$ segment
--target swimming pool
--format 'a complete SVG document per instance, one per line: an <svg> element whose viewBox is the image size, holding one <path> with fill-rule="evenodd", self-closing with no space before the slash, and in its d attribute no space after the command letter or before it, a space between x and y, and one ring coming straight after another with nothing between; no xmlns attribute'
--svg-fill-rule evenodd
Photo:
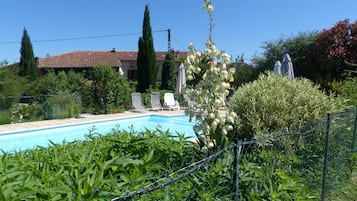
<svg viewBox="0 0 357 201"><path fill-rule="evenodd" d="M0 133L0 149L4 151L17 151L34 148L37 146L48 146L50 140L54 143L62 143L63 141L70 142L77 140L84 140L86 135L92 130L101 134L106 134L110 132L114 129L125 130L132 130L140 132L146 129L152 130L158 128L164 130L168 130L173 133L181 133L190 138L194 138L195 136L193 129L194 122L189 122L189 118L183 115L175 116L149 115L144 116L105 120L75 124L51 127L52 128L44 128L34 129L23 131Z"/></svg>

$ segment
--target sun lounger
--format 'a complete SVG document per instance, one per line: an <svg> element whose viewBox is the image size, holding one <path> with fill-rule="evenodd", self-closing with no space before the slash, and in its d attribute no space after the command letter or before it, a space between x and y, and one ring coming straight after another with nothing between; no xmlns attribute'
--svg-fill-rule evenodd
<svg viewBox="0 0 357 201"><path fill-rule="evenodd" d="M151 107L150 109L154 111L161 110L163 109L160 101L160 93L158 92L151 92L150 101L151 99Z"/></svg>
<svg viewBox="0 0 357 201"><path fill-rule="evenodd" d="M131 94L132 100L132 104L133 108L132 111L137 112L145 112L146 110L144 105L143 105L141 93L137 92L135 92Z"/></svg>
<svg viewBox="0 0 357 201"><path fill-rule="evenodd" d="M173 93L165 93L164 96L164 108L168 110L180 110L180 107L178 101L175 100L174 95Z"/></svg>

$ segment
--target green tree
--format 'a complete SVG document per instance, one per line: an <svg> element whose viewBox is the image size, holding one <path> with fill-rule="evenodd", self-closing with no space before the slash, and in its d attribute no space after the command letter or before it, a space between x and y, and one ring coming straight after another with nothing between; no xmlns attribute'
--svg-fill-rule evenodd
<svg viewBox="0 0 357 201"><path fill-rule="evenodd" d="M333 90L337 92L338 95L347 99L350 101L351 105L356 106L357 106L357 92L356 94L357 88L357 78L355 77L350 77L345 80L337 82L334 82L334 88Z"/></svg>
<svg viewBox="0 0 357 201"><path fill-rule="evenodd" d="M40 78L33 82L32 87L26 92L30 95L52 95L57 94L60 92L65 92L71 93L82 94L82 90L85 86L86 80L82 74L81 73L77 73L73 71L68 71L70 72L66 73L62 71L57 74L55 72L51 71L45 75L40 77Z"/></svg>
<svg viewBox="0 0 357 201"><path fill-rule="evenodd" d="M350 63L356 63L357 59L357 45L356 41L357 33L357 21L352 25L348 19L338 22L335 26L320 33L316 39L314 55L320 62L319 69L316 80L325 88L332 89L333 81L338 80L344 80L346 71L353 70L356 68L347 64Z"/></svg>
<svg viewBox="0 0 357 201"><path fill-rule="evenodd" d="M177 76L177 68L176 64L174 60L174 56L170 53L166 55L165 60L162 66L162 74L161 85L161 89L174 90L176 86L175 87Z"/></svg>
<svg viewBox="0 0 357 201"><path fill-rule="evenodd" d="M99 66L92 69L90 73L90 78L92 81L92 92L93 104L96 113L111 113L113 109L120 108L120 109L129 108L130 104L130 93L131 91L128 83L124 76L119 74L110 67L106 66Z"/></svg>
<svg viewBox="0 0 357 201"><path fill-rule="evenodd" d="M32 44L31 43L30 38L28 34L26 29L24 29L22 38L21 45L20 54L21 54L19 66L20 68L20 75L27 77L32 80L36 79L38 76L38 71L37 66L34 55L33 50Z"/></svg>
<svg viewBox="0 0 357 201"><path fill-rule="evenodd" d="M156 63L156 59L154 47L153 42L152 32L150 22L150 14L148 6L146 4L144 15L142 35L139 39L138 44L138 56L137 61L138 83L138 89L140 92L144 92L151 87L154 88L156 87L156 78L158 70Z"/></svg>
<svg viewBox="0 0 357 201"><path fill-rule="evenodd" d="M244 84L246 83L254 80L257 79L259 71L258 70L258 69L248 64L244 63L233 63L232 66L233 67L235 68L234 81L234 87L239 87Z"/></svg>
<svg viewBox="0 0 357 201"><path fill-rule="evenodd" d="M7 60L4 60L0 62L0 68L3 67L7 66L9 64Z"/></svg>
<svg viewBox="0 0 357 201"><path fill-rule="evenodd" d="M10 108L13 104L18 102L19 101L19 97L26 87L26 79L22 77L18 76L18 69L16 68L5 67L0 69L0 110L6 110Z"/></svg>
<svg viewBox="0 0 357 201"><path fill-rule="evenodd" d="M318 32L310 32L306 33L301 33L296 36L287 38L279 38L278 40L274 41L265 42L263 47L265 50L262 56L260 57L257 56L253 58L253 63L256 68L261 72L268 70L273 70L275 62L278 60L282 61L283 54L288 53L292 59L294 67L294 72L296 76L301 76L305 77L310 78L314 75L317 67L319 65L317 61L314 56L315 48L314 49L317 33Z"/></svg>
<svg viewBox="0 0 357 201"><path fill-rule="evenodd" d="M301 33L295 37L285 38L281 38L275 41L266 42L263 47L265 50L262 56L253 58L253 64L262 72L266 70L272 70L276 60L281 60L283 53L288 53L292 59L294 67L294 72L297 77L304 77L309 79L321 86L321 88L329 90L333 88L333 83L336 79L338 81L346 79L346 72L356 69L354 65L349 65L349 63L357 63L357 43L355 39L357 36L357 22L351 24L349 20L345 20L337 23L331 28L318 32L313 32Z"/></svg>

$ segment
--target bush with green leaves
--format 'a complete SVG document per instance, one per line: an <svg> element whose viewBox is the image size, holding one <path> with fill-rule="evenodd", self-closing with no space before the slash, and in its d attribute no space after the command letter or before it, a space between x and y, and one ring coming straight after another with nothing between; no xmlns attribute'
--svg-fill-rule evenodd
<svg viewBox="0 0 357 201"><path fill-rule="evenodd" d="M0 110L0 125L3 124L7 124L11 123L11 112L7 110Z"/></svg>
<svg viewBox="0 0 357 201"><path fill-rule="evenodd" d="M9 110L12 106L14 103L18 103L19 102L21 93L24 91L27 85L27 80L24 78L17 75L18 71L17 67L6 67L0 69L0 110Z"/></svg>
<svg viewBox="0 0 357 201"><path fill-rule="evenodd" d="M287 77L278 76L272 73L261 74L256 81L246 84L237 89L229 104L230 109L236 112L240 123L236 125L237 134L232 138L247 139L258 138L271 132L282 129L291 129L299 126L303 124L307 121L322 118L328 113L334 113L342 111L348 107L345 100L325 95L325 93L319 90L317 86L307 79L299 79L291 80Z"/></svg>
<svg viewBox="0 0 357 201"><path fill-rule="evenodd" d="M26 122L31 121L40 120L42 119L41 110L42 109L40 105L34 104L30 105L26 104L14 104L12 108L11 109L11 122L13 123Z"/></svg>
<svg viewBox="0 0 357 201"><path fill-rule="evenodd" d="M72 94L64 92L61 92L56 95L48 98L47 99L43 105L43 115L44 119L56 119L63 118L78 117L81 112L81 100L79 96L75 94Z"/></svg>
<svg viewBox="0 0 357 201"><path fill-rule="evenodd" d="M259 74L259 70L253 66L242 62L240 63L235 63L231 66L235 68L234 79L234 81L232 85L236 88L240 87L241 86L246 83L253 81L257 78Z"/></svg>
<svg viewBox="0 0 357 201"><path fill-rule="evenodd" d="M240 173L239 175L240 187L243 199L242 200L252 201L267 200L297 200L304 201L311 200L316 200L316 193L315 189L309 189L304 180L304 175L302 178L298 170L294 169L294 165L298 164L299 160L296 155L279 151L269 150L255 150L254 153L247 153L241 158L240 165Z"/></svg>
<svg viewBox="0 0 357 201"><path fill-rule="evenodd" d="M188 170L202 164L201 159L207 157L197 144L186 140L183 135L160 130L146 130L141 132L129 131L119 131L115 128L111 133L104 135L97 133L94 129L90 132L85 140L68 143L56 144L51 144L48 148L42 147L15 153L0 153L0 200L109 200L136 190L142 190L151 185L156 186L181 175L184 171L180 171L184 167L191 166ZM232 190L233 182L233 173L232 162L234 157L232 151L228 150L219 157L178 181L150 193L135 196L133 200L233 200L234 194ZM287 170L276 168L280 163L274 166L275 170L272 169L272 158L278 155L272 152L262 154L242 156L240 172L241 191L245 200L270 200L274 198L284 200L292 196L299 196L299 198L308 198L309 191L301 185L301 180ZM283 161L285 155L280 153L278 159Z"/></svg>
<svg viewBox="0 0 357 201"><path fill-rule="evenodd" d="M129 109L131 105L130 95L131 91L129 84L125 77L121 75L108 66L99 66L94 68L90 72L90 80L92 81L91 92L93 104L96 113L111 113L115 109Z"/></svg>
<svg viewBox="0 0 357 201"><path fill-rule="evenodd" d="M89 134L85 140L60 144L51 144L48 148L42 147L15 153L0 153L0 200L108 200L134 190L142 188L178 169L185 166L194 160L195 144L186 140L183 136L173 136L171 132L156 130L151 131L147 130L139 133L114 130L110 134L102 135L93 130ZM136 197L135 200L147 200L148 196L154 200L163 199L161 191L143 197ZM181 191L185 196L190 195L187 188L182 188Z"/></svg>
<svg viewBox="0 0 357 201"><path fill-rule="evenodd" d="M352 78L352 77L347 79L346 80L335 83L334 84L334 89L337 93L338 95L350 100L351 105L356 106L357 106L357 78Z"/></svg>
<svg viewBox="0 0 357 201"><path fill-rule="evenodd" d="M77 94L81 96L81 99L86 99L82 97L85 93L86 83L87 81L81 73L77 73L73 71L66 72L62 71L57 74L51 70L45 75L34 81L32 87L27 91L28 95L36 96L34 102L42 103L46 100L46 96L51 95L55 95L59 93L65 93L65 92Z"/></svg>

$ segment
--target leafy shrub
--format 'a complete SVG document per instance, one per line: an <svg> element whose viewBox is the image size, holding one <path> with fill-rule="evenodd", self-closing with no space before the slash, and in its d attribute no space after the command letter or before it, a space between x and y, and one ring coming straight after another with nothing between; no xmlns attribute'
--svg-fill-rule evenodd
<svg viewBox="0 0 357 201"><path fill-rule="evenodd" d="M119 108L123 108L128 109L131 105L130 98L130 94L131 90L128 82L124 76L118 73L108 66L99 66L92 69L90 73L90 78L92 82L92 87L91 85L92 92L92 96L93 104L96 113L112 113L113 109Z"/></svg>
<svg viewBox="0 0 357 201"><path fill-rule="evenodd" d="M180 176L193 168L198 168L193 173L170 185L147 194L135 196L132 200L233 200L235 192L231 190L235 182L232 163L235 157L231 148L227 150L217 158L207 158L207 153L199 148L198 144L185 140L184 136L157 129L138 132L113 130L110 134L102 135L92 129L85 140L68 143L52 144L47 148L42 147L15 153L0 153L0 200L109 200L136 190L140 191L151 185L160 185ZM307 146L298 150L277 148L280 143L272 141L272 145L268 147L256 147L248 144L240 148L242 154L239 157L239 188L242 200L317 200L320 192L322 167L315 164L321 164L322 158L306 149L312 146ZM315 134L305 138L306 145L316 139ZM183 167L190 167L183 172Z"/></svg>
<svg viewBox="0 0 357 201"><path fill-rule="evenodd" d="M10 109L13 104L18 102L19 100L19 98L9 97L7 94L6 96L0 97L0 109L2 110L6 110Z"/></svg>
<svg viewBox="0 0 357 201"><path fill-rule="evenodd" d="M269 72L267 75L262 74L256 81L244 85L237 89L229 104L230 109L235 112L240 120L239 125L236 125L238 133L236 137L243 139L252 139L273 131L283 129L291 129L301 125L305 122L323 117L328 113L333 113L344 110L347 107L345 101L327 96L321 91L310 81L306 79L299 79L291 80L287 77L278 76Z"/></svg>
<svg viewBox="0 0 357 201"><path fill-rule="evenodd" d="M37 120L41 119L41 107L38 105L17 104L16 104L11 108L11 119L12 123L24 122Z"/></svg>
<svg viewBox="0 0 357 201"><path fill-rule="evenodd" d="M86 84L86 80L81 73L77 73L73 71L66 72L62 71L57 74L53 71L49 71L46 75L40 77L39 79L35 80L32 86L28 91L28 95L38 96L35 101L42 103L47 100L44 95L54 95L64 91L66 91L70 93L74 93L79 95L82 97L85 92Z"/></svg>
<svg viewBox="0 0 357 201"><path fill-rule="evenodd" d="M71 143L53 144L49 148L40 147L30 150L14 153L0 153L0 200L109 200L116 196L122 195L128 192L142 188L178 169L185 166L194 160L195 144L181 139L175 141L171 133L157 130L137 133L124 131L120 132L115 130L107 135L101 135L92 130L85 140ZM153 199L142 198L138 196L135 200L159 200L163 198L160 190L146 196ZM181 188L179 193L189 195L194 191L188 183ZM176 193L175 183L173 186L172 193Z"/></svg>
<svg viewBox="0 0 357 201"><path fill-rule="evenodd" d="M239 87L248 82L250 82L256 79L258 79L257 78L259 74L258 69L248 64L244 63L235 63L235 67L234 82L233 84L235 88Z"/></svg>
<svg viewBox="0 0 357 201"><path fill-rule="evenodd" d="M56 95L48 98L43 105L43 113L44 119L56 119L63 118L78 117L81 111L81 101L80 97L75 94L70 94L65 92L61 92Z"/></svg>
<svg viewBox="0 0 357 201"><path fill-rule="evenodd" d="M299 178L300 174L298 171L292 168L295 164L299 161L295 155L269 150L256 150L255 152L246 154L242 157L240 167L240 187L242 191L243 200L251 201L260 200L312 200L316 200L314 196L314 192L305 185L302 178Z"/></svg>
<svg viewBox="0 0 357 201"><path fill-rule="evenodd" d="M27 83L26 79L17 75L17 69L15 66L10 68L11 67L1 68L0 71L0 110L9 110L13 104L18 102L20 98L20 94L23 92L27 85L26 83Z"/></svg>
<svg viewBox="0 0 357 201"><path fill-rule="evenodd" d="M11 113L7 110L0 110L0 125L3 124L7 124L11 123Z"/></svg>
<svg viewBox="0 0 357 201"><path fill-rule="evenodd" d="M337 93L339 95L349 100L352 105L357 106L357 78L350 78L340 82L334 83L334 89Z"/></svg>

